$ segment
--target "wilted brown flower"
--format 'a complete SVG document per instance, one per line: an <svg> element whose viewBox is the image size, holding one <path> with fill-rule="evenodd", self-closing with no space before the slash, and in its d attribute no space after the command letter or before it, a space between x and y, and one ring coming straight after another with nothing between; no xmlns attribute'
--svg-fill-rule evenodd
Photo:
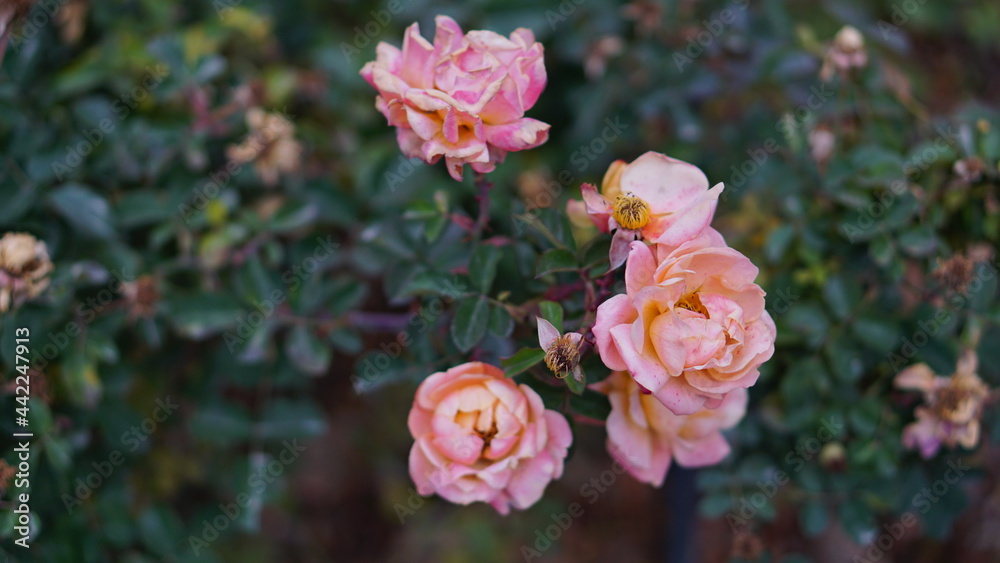
<svg viewBox="0 0 1000 563"><path fill-rule="evenodd" d="M144 275L133 281L128 281L123 283L123 293L128 306L129 313L129 317L133 319L144 317L150 317L155 314L157 305L160 299L160 292L158 288L157 280L152 276L148 275Z"/></svg>
<svg viewBox="0 0 1000 563"><path fill-rule="evenodd" d="M230 145L227 149L227 156L232 160L238 162L253 162L255 170L265 184L272 186L276 184L281 173L294 173L300 169L302 146L294 137L295 125L283 115L276 113L269 113L258 107L248 109L246 116L246 121L250 132L247 138L238 145Z"/></svg>
<svg viewBox="0 0 1000 563"><path fill-rule="evenodd" d="M915 410L916 421L905 427L902 438L905 446L912 449L918 449L924 458L931 458L943 444L952 449L960 445L966 448L975 448L980 436L980 418L983 405L989 395L990 389L976 374L978 361L975 352L966 349L959 359L955 373L949 377L936 376L926 364L917 364L904 369L895 378L895 387L922 391L926 403Z"/></svg>
<svg viewBox="0 0 1000 563"><path fill-rule="evenodd" d="M26 233L7 233L0 240L0 314L18 306L25 301L37 297L49 284L47 276L53 269L45 243Z"/></svg>
<svg viewBox="0 0 1000 563"><path fill-rule="evenodd" d="M933 271L932 275L935 280L944 287L950 290L963 294L967 294L969 284L972 281L975 261L961 254L957 254L944 261L939 260L937 268Z"/></svg>

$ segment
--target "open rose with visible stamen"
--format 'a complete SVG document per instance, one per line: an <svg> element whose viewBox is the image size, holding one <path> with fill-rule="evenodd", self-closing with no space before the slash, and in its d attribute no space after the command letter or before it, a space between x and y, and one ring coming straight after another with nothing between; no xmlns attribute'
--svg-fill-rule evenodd
<svg viewBox="0 0 1000 563"><path fill-rule="evenodd" d="M629 252L629 244L639 238L652 242L676 246L697 236L709 226L724 186L721 182L710 189L707 178L698 167L650 150L629 164L619 160L612 163L603 179L600 193L590 183L582 186L583 199L594 223L603 232L615 231L610 254L612 268L616 268L624 262Z"/></svg>
<svg viewBox="0 0 1000 563"><path fill-rule="evenodd" d="M433 44L420 36L418 23L411 25L406 31L402 50L382 42L377 48L377 58L363 67L360 75L379 91L375 106L397 130L397 139L404 154L434 163L444 156L450 176L461 181L464 164L469 164L477 173L491 172L508 152L533 148L547 141L549 125L534 119L524 117L524 113L534 105L546 84L542 45L536 42L530 29L518 28L508 38L490 31L471 31L466 35L453 19L438 15Z"/></svg>
<svg viewBox="0 0 1000 563"><path fill-rule="evenodd" d="M419 387L407 422L415 441L410 454L410 473L421 495L437 494L454 503L488 502L500 513L507 514L512 506L519 509L527 508L539 500L548 483L562 474L564 459L573 438L567 421L560 413L546 409L537 393L528 386L517 384L496 367L478 362L470 362L430 376Z"/></svg>
<svg viewBox="0 0 1000 563"><path fill-rule="evenodd" d="M776 332L774 323L765 309L764 292L754 281L759 271L744 255L727 246L719 233L710 228L698 237L675 248L662 245L650 246L638 241L632 243L625 270L626 293L614 296L599 306L593 331L601 358L609 369L629 372L636 381L676 414L690 414L702 408L714 408L721 404L726 393L753 385L759 376L758 367L773 355Z"/></svg>

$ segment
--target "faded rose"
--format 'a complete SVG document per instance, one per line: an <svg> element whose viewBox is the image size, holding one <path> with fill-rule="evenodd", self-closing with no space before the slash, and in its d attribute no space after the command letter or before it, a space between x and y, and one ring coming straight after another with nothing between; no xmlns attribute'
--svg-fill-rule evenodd
<svg viewBox="0 0 1000 563"><path fill-rule="evenodd" d="M638 383L676 414L690 414L704 407L716 408L727 392L752 386L759 376L758 367L773 355L776 332L774 323L765 309L764 292L754 281L759 270L741 253L727 246L719 233L709 228L702 235L675 248L632 242L626 266L626 293L614 296L599 306L593 330L602 361L612 370L628 371Z"/></svg>
<svg viewBox="0 0 1000 563"><path fill-rule="evenodd" d="M960 446L971 449L976 446L980 437L980 419L984 402L989 395L989 389L976 373L978 360L974 352L966 351L959 360L955 373L949 377L936 376L926 364L916 364L901 371L895 378L895 387L916 390L923 392L925 404L915 409L916 421L906 426L903 431L902 442L907 448L919 450L922 457L929 459L937 453L942 444L950 448Z"/></svg>
<svg viewBox="0 0 1000 563"><path fill-rule="evenodd" d="M568 423L561 413L545 409L536 391L507 379L499 368L478 362L470 362L429 376L418 388L407 423L415 441L410 454L410 473L421 495L437 494L454 503L488 502L500 513L507 514L511 506L523 510L538 501L548 483L562 474L564 461L572 436Z"/></svg>

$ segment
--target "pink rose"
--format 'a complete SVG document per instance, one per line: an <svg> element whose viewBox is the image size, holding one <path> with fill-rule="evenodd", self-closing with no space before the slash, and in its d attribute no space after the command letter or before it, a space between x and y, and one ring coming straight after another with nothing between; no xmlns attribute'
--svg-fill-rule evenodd
<svg viewBox="0 0 1000 563"><path fill-rule="evenodd" d="M416 23L407 28L402 51L383 42L377 47L377 59L363 66L361 74L379 93L375 105L397 129L397 139L404 154L435 164L443 155L452 178L461 181L464 164L469 164L477 173L491 172L507 152L533 148L547 141L549 125L523 115L537 100L546 83L542 44L536 42L530 29L518 28L507 38L489 31L472 31L465 35L455 21L445 16L438 16L436 33L433 44L422 37Z"/></svg>
<svg viewBox="0 0 1000 563"><path fill-rule="evenodd" d="M583 198L594 222L602 232L616 231L611 248L611 265L615 269L622 264L628 255L629 243L639 238L652 242L676 246L699 235L711 222L723 185L720 183L710 189L706 175L696 166L650 151L628 164L623 161L614 161L605 175L600 194L590 183L582 186Z"/></svg>
<svg viewBox="0 0 1000 563"><path fill-rule="evenodd" d="M477 362L470 362L430 376L419 386L408 420L409 429L415 440L409 459L410 474L422 496L435 493L450 501L462 505L477 501L488 502L500 513L507 514L511 505L521 510L538 501L548 483L562 474L564 461L572 436L568 423L559 412L546 409L535 391L524 385L517 385L497 367Z"/></svg>
<svg viewBox="0 0 1000 563"><path fill-rule="evenodd" d="M607 442L609 453L637 479L657 487L662 485L672 460L684 467L702 467L719 463L730 451L730 447L721 431L735 426L743 417L746 411L748 396L746 389L737 389L728 394L717 409L702 409L688 415L676 415L649 394L643 392L634 379L625 372L615 371L605 380L593 385L593 388L608 395L612 408L606 424L608 437Z"/></svg>
<svg viewBox="0 0 1000 563"><path fill-rule="evenodd" d="M727 246L719 233L709 228L702 235L675 248L632 242L626 266L626 294L615 295L599 306L593 331L601 358L608 368L630 372L638 384L649 391L675 414L690 414L702 408L716 408L729 391L752 386L759 376L758 367L773 354L776 332L774 323L765 309L764 291L754 283L758 270L745 256Z"/></svg>

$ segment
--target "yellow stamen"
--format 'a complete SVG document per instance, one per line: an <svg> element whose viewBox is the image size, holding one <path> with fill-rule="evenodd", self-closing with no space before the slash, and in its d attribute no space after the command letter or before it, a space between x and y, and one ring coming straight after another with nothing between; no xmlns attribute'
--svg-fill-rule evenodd
<svg viewBox="0 0 1000 563"><path fill-rule="evenodd" d="M709 314L707 310L700 300L699 294L696 292L692 292L681 297L675 304L676 307L683 308L703 315L705 318L709 318Z"/></svg>
<svg viewBox="0 0 1000 563"><path fill-rule="evenodd" d="M649 223L650 217L649 205L643 200L630 192L616 196L614 204L614 219L620 226L626 229L633 230L641 229Z"/></svg>

